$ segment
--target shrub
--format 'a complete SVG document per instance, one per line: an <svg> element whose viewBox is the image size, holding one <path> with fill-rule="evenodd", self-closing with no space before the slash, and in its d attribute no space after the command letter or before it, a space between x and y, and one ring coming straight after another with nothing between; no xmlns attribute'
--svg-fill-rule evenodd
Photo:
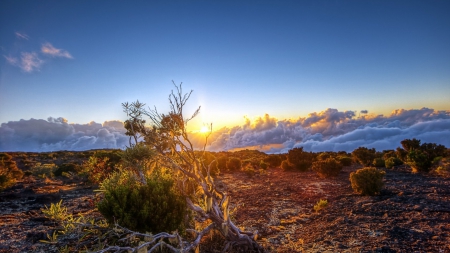
<svg viewBox="0 0 450 253"><path fill-rule="evenodd" d="M256 172L253 166L249 163L247 163L246 166L243 167L242 170L246 175L250 177L254 176Z"/></svg>
<svg viewBox="0 0 450 253"><path fill-rule="evenodd" d="M83 164L83 170L82 174L88 177L89 181L95 184L97 184L101 182L109 176L112 172L116 171L118 166L121 161L121 157L122 153L125 157L127 154L121 151L97 151L90 157L89 157L88 161Z"/></svg>
<svg viewBox="0 0 450 253"><path fill-rule="evenodd" d="M313 208L314 208L315 211L318 212L323 209L327 207L328 203L328 201L323 199L320 199Z"/></svg>
<svg viewBox="0 0 450 253"><path fill-rule="evenodd" d="M50 178L54 177L54 172L56 171L58 167L54 164L46 164L36 163L35 166L32 167L30 171L32 175L37 176L43 178Z"/></svg>
<svg viewBox="0 0 450 253"><path fill-rule="evenodd" d="M385 160L384 160L381 158L375 158L372 163L373 166L378 167L384 167L385 165Z"/></svg>
<svg viewBox="0 0 450 253"><path fill-rule="evenodd" d="M420 150L413 150L408 153L407 158L407 163L412 169L414 173L421 172L429 172L431 168L432 164L432 160L428 157L426 153Z"/></svg>
<svg viewBox="0 0 450 253"><path fill-rule="evenodd" d="M265 162L262 160L261 159L259 166L261 169L266 170L268 168L269 164Z"/></svg>
<svg viewBox="0 0 450 253"><path fill-rule="evenodd" d="M288 160L284 160L283 162L282 160L281 167L282 169L286 171L293 171L295 169L294 165L291 164Z"/></svg>
<svg viewBox="0 0 450 253"><path fill-rule="evenodd" d="M339 161L334 158L326 158L328 159L316 161L312 165L312 170L317 172L320 177L326 177L337 176L341 170L342 170L343 166Z"/></svg>
<svg viewBox="0 0 450 253"><path fill-rule="evenodd" d="M21 179L23 175L23 172L19 169L17 167L16 163L9 154L5 153L0 153L0 191L1 191L15 184L15 183L17 179Z"/></svg>
<svg viewBox="0 0 450 253"><path fill-rule="evenodd" d="M372 196L379 193L383 186L383 179L385 172L377 169L373 167L367 167L357 170L356 172L352 172L350 175L351 186L355 192L364 195L368 195Z"/></svg>
<svg viewBox="0 0 450 253"><path fill-rule="evenodd" d="M290 164L292 164L295 169L301 171L306 171L311 167L313 162L315 158L315 154L308 152L303 151L303 147L299 147L301 148L296 148L289 150L288 155L288 160Z"/></svg>
<svg viewBox="0 0 450 253"><path fill-rule="evenodd" d="M235 171L239 171L241 168L242 164L240 159L235 157L230 157L232 158L229 158L226 164L227 170L231 172Z"/></svg>
<svg viewBox="0 0 450 253"><path fill-rule="evenodd" d="M74 173L78 173L76 172L80 171L80 166L76 164L70 163L66 163L59 165L57 169L53 172L54 176L61 176L65 173L69 173L67 172Z"/></svg>
<svg viewBox="0 0 450 253"><path fill-rule="evenodd" d="M269 164L272 167L277 167L281 166L282 160L280 156L280 155L275 154L271 154L267 156L269 157L264 158L264 162Z"/></svg>
<svg viewBox="0 0 450 253"><path fill-rule="evenodd" d="M352 154L354 160L364 166L370 166L373 161L376 157L376 152L374 148L370 149L369 149L365 147L359 147L353 151Z"/></svg>
<svg viewBox="0 0 450 253"><path fill-rule="evenodd" d="M217 158L217 166L219 171L226 171L227 169L227 167L228 157L223 155Z"/></svg>
<svg viewBox="0 0 450 253"><path fill-rule="evenodd" d="M133 173L128 171L118 171L112 173L108 178L101 183L100 189L103 191L104 197L97 205L98 209L107 220L111 223L117 222L122 226L141 232L150 232L154 233L178 230L181 234L184 230L184 222L187 214L186 201L175 189L173 180L166 175L160 175L152 174L152 176L147 178L147 184L141 184Z"/></svg>
<svg viewBox="0 0 450 253"><path fill-rule="evenodd" d="M403 164L403 162L399 159L396 157L391 157L385 160L385 167L389 169L393 168L394 166L398 166Z"/></svg>
<svg viewBox="0 0 450 253"><path fill-rule="evenodd" d="M342 156L338 158L340 162L343 166L351 166L352 162L352 158L346 156Z"/></svg>

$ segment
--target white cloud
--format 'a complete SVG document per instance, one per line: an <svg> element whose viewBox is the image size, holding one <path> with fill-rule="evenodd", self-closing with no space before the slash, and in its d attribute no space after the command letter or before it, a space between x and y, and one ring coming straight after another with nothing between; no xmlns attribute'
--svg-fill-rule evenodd
<svg viewBox="0 0 450 253"><path fill-rule="evenodd" d="M61 150L82 150L106 148L125 148L129 143L129 137L124 134L126 131L123 127L123 123L116 121L110 121L103 124L92 122L85 124L69 124L67 120L63 118L50 118L46 120L39 119L35 119L15 121L11 121L0 125L0 151L30 151L39 152Z"/></svg>
<svg viewBox="0 0 450 253"><path fill-rule="evenodd" d="M21 54L21 62L19 66L22 70L29 73L30 72L32 72L36 70L39 70L44 61L39 58L37 54L33 52L31 53L24 52L22 53Z"/></svg>
<svg viewBox="0 0 450 253"><path fill-rule="evenodd" d="M283 153L294 147L302 147L309 151L343 151L352 152L356 147L364 146L381 150L394 149L399 146L401 140L414 138L419 139L424 143L436 143L450 147L450 111L436 111L426 108L410 110L397 110L387 117L381 115L356 117L352 111L341 112L335 109L329 109L316 113L312 113L307 117L294 120L279 120L266 114L253 120L247 119L243 125L230 128L225 127L213 132L209 138L207 149L212 151L231 150L246 148L258 149L270 153ZM106 121L102 124L94 122L86 124L69 124L65 118L49 118L45 120L32 119L28 120L12 121L0 125L0 151L41 151L64 150L82 150L98 148L123 148L129 145L129 136L124 135L126 131L121 121ZM190 133L191 142L197 147L203 147L205 139L202 133Z"/></svg>
<svg viewBox="0 0 450 253"><path fill-rule="evenodd" d="M67 51L63 49L58 49L54 47L53 46L53 45L49 43L44 43L41 48L41 52L46 55L49 55L53 57L61 57L66 58L73 59L72 55Z"/></svg>
<svg viewBox="0 0 450 253"><path fill-rule="evenodd" d="M22 39L29 40L29 36L24 33L16 32L15 33L16 37L20 39Z"/></svg>

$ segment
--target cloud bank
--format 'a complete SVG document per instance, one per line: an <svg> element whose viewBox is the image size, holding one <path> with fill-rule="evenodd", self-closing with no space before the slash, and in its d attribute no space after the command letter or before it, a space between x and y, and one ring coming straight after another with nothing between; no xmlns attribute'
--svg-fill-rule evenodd
<svg viewBox="0 0 450 253"><path fill-rule="evenodd" d="M124 148L129 142L129 138L125 134L126 130L123 127L123 123L119 121L107 121L102 124L94 122L86 124L69 124L67 120L63 118L53 118L51 117L46 120L40 119L35 119L15 121L11 121L0 125L0 151L25 151L40 152L62 150L72 150L77 151L93 149L110 148Z"/></svg>
<svg viewBox="0 0 450 253"><path fill-rule="evenodd" d="M324 151L345 151L350 152L361 146L383 150L394 149L399 146L401 140L415 138L424 142L441 144L450 147L450 111L437 111L427 108L408 110L401 109L393 111L389 116L367 114L362 116L356 116L354 111L340 111L330 108L324 111L311 113L307 117L287 120L279 120L266 114L253 120L246 118L243 125L231 127L225 127L216 131L209 137L207 149L213 151L248 149L255 149L269 153L285 153L291 148L302 147L306 150L315 152ZM87 124L69 124L65 118L50 118L46 120L38 119L11 121L0 125L0 151L32 151L83 150L103 148L125 148L129 143L129 139L121 121L107 121L102 124L94 122ZM204 133L191 133L190 137L195 146L202 147L204 143Z"/></svg>

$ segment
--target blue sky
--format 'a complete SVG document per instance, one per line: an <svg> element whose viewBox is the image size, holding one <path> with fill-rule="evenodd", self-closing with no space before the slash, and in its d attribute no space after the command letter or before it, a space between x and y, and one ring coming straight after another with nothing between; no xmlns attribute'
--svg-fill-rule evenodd
<svg viewBox="0 0 450 253"><path fill-rule="evenodd" d="M63 117L70 123L85 124L91 121L125 120L120 103L138 99L163 111L168 109L167 97L172 87L172 80L183 83L186 90L194 89L189 110L201 104L202 110L192 129L211 122L218 128L243 124L245 115L251 120L268 114L279 120L294 119L334 108L340 111L355 111L366 110L375 115L388 115L395 109L419 109L424 107L449 111L450 80L450 2L446 1L135 1L0 1L0 122Z"/></svg>

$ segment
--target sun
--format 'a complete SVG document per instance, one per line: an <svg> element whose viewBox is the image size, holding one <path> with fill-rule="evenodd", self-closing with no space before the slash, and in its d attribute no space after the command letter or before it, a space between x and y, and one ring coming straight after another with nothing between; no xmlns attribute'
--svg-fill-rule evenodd
<svg viewBox="0 0 450 253"><path fill-rule="evenodd" d="M201 127L200 132L201 133L206 133L210 131L209 127L204 125L204 126Z"/></svg>

